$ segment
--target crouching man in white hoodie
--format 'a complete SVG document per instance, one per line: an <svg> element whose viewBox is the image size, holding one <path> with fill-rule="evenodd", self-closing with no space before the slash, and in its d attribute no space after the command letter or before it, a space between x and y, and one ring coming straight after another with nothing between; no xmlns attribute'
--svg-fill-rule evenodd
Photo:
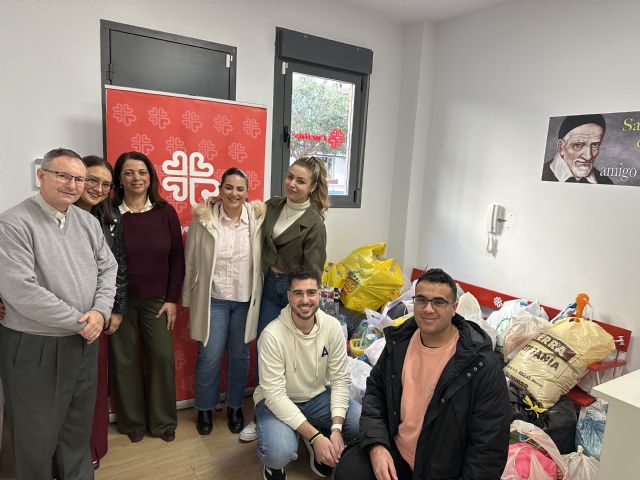
<svg viewBox="0 0 640 480"><path fill-rule="evenodd" d="M310 453L310 466L316 475L327 477L338 462L345 445L356 440L361 408L357 402L349 399L350 377L347 365L346 343L338 320L319 310L320 292L320 273L309 267L299 267L289 274L288 306L283 309L278 317L265 328L258 341L258 362L260 383L254 393L254 398L258 439L257 452L264 465L263 476L265 480L286 479L285 466L290 462L297 459L298 435L302 437Z"/></svg>

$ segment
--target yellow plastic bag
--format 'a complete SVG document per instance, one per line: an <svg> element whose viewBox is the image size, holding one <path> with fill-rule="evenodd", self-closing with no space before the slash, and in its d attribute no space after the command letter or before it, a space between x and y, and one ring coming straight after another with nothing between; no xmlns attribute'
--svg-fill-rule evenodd
<svg viewBox="0 0 640 480"><path fill-rule="evenodd" d="M326 260L323 270L321 282L324 286L341 289L346 281L347 275L346 269L342 263L333 263Z"/></svg>
<svg viewBox="0 0 640 480"><path fill-rule="evenodd" d="M559 400L560 396L572 389L586 372L588 365L602 360L615 349L614 338L596 323L582 319L576 319L572 317L559 321L543 331L525 345L504 369L505 374L515 386L530 393L546 408L550 408Z"/></svg>
<svg viewBox="0 0 640 480"><path fill-rule="evenodd" d="M355 250L345 259L341 263L345 269L347 277L342 288L342 302L345 307L361 312L366 308L377 310L387 302L398 297L404 282L401 269L396 259L385 259L384 255L386 248L386 243L377 243L361 247Z"/></svg>

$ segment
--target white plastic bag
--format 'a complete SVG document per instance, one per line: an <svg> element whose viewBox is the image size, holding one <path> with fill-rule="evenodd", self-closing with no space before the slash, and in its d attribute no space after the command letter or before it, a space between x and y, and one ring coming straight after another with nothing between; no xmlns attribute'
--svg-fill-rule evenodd
<svg viewBox="0 0 640 480"><path fill-rule="evenodd" d="M363 361L355 359L351 357L347 357L348 366L351 378L350 398L361 404L366 388L366 382L372 367Z"/></svg>
<svg viewBox="0 0 640 480"><path fill-rule="evenodd" d="M527 300L523 299L505 301L500 310L494 312L488 317L487 321L492 327L496 329L497 333L496 349L502 351L504 343L504 337L510 327L512 317L523 311L527 312L532 315L548 320L548 316L537 300L529 304Z"/></svg>
<svg viewBox="0 0 640 480"><path fill-rule="evenodd" d="M384 315L376 311L365 308L364 312L369 325L376 328L381 332L385 328L391 324L391 321Z"/></svg>
<svg viewBox="0 0 640 480"><path fill-rule="evenodd" d="M542 454L529 444L523 443L517 443L509 446L509 454L501 480L556 480L557 476L557 468L552 461L544 458ZM551 472L547 472L541 462L547 463L549 469L554 470Z"/></svg>
<svg viewBox="0 0 640 480"><path fill-rule="evenodd" d="M370 346L365 349L365 354L371 366L375 366L386 344L385 336L374 341Z"/></svg>
<svg viewBox="0 0 640 480"><path fill-rule="evenodd" d="M456 312L468 320L473 319L483 319L480 305L478 301L471 293L465 291L458 300L458 304Z"/></svg>
<svg viewBox="0 0 640 480"><path fill-rule="evenodd" d="M408 290L403 293L395 299L387 303L384 307L381 314L382 317L386 317L389 311L397 305L403 303L407 307L408 313L413 313L413 297L415 294L415 287L417 280L411 284Z"/></svg>
<svg viewBox="0 0 640 480"><path fill-rule="evenodd" d="M509 326L504 336L503 345L503 354L506 361L510 360L515 356L517 352L539 333L551 325L546 319L533 315L526 310L522 310L514 315L509 322Z"/></svg>
<svg viewBox="0 0 640 480"><path fill-rule="evenodd" d="M519 420L514 420L511 424L510 428L512 435L518 435L521 442L529 439L542 448L548 453L550 457L557 465L560 472L565 476L567 472L566 462L560 453L552 439L540 428L530 423Z"/></svg>
<svg viewBox="0 0 640 480"><path fill-rule="evenodd" d="M569 480L598 480L599 461L594 458L585 455L581 446L579 446L577 451L564 456L568 471L567 475Z"/></svg>
<svg viewBox="0 0 640 480"><path fill-rule="evenodd" d="M488 335L491 339L494 351L496 346L497 332L495 328L490 325L487 321L483 319L480 305L477 299L470 292L466 292L462 294L458 300L458 305L456 312L467 320L478 324Z"/></svg>

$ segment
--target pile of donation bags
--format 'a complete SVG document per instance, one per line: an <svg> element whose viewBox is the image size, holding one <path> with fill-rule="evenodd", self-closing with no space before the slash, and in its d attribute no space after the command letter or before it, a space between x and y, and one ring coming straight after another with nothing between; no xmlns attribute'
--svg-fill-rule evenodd
<svg viewBox="0 0 640 480"><path fill-rule="evenodd" d="M527 440L510 445L509 458L502 479L509 480L529 479L542 480L561 478L568 480L597 480L599 460L606 418L606 402L600 401L579 410L565 395L585 376L589 364L602 361L615 351L613 339L599 324L575 316L575 308L567 308L549 323L545 310L537 303L519 299L505 302L499 310L492 313L486 321L497 331L496 350L502 353L506 364L504 370L508 381L513 420L512 429Z"/></svg>
<svg viewBox="0 0 640 480"><path fill-rule="evenodd" d="M529 425L542 431L558 454L553 459L544 447L528 445L511 448L504 479L530 479L563 478L567 480L596 480L606 417L606 402L598 401L591 406L578 409L564 396L586 373L589 364L603 360L615 350L612 337L594 322L572 318L573 312L569 307L551 321L539 303L517 300L506 302L485 321L478 301L470 294L458 290L458 312L468 320L478 323L492 340L496 353L505 363L505 375L508 379L513 421ZM376 310L364 308L364 316L350 332L349 346L352 377L352 398L361 402L371 366L375 365L385 345L383 328L400 325L413 315L415 284ZM337 268L330 266L326 271L339 272ZM547 460L540 459L540 452ZM391 289L384 295L390 295Z"/></svg>
<svg viewBox="0 0 640 480"><path fill-rule="evenodd" d="M596 472L603 438L606 418L606 402L599 400L589 406L578 410L571 401L564 396L585 376L589 364L603 361L615 351L614 339L595 322L575 317L575 304L569 306L550 322L543 309L535 302L530 304L524 300L506 301L501 309L491 314L487 321L498 330L497 350L501 344L506 363L505 374L508 380L513 420L525 421L542 429L554 443L559 452L572 462L572 470L568 471L566 478L591 478L587 472L583 476L576 476L575 469Z"/></svg>

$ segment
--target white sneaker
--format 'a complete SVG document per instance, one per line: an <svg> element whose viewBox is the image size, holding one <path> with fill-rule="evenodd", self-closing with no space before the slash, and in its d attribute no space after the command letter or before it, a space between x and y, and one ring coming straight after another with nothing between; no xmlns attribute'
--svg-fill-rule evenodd
<svg viewBox="0 0 640 480"><path fill-rule="evenodd" d="M251 442L256 440L257 438L256 425L254 421L249 422L242 430L239 435L239 440L245 442Z"/></svg>

